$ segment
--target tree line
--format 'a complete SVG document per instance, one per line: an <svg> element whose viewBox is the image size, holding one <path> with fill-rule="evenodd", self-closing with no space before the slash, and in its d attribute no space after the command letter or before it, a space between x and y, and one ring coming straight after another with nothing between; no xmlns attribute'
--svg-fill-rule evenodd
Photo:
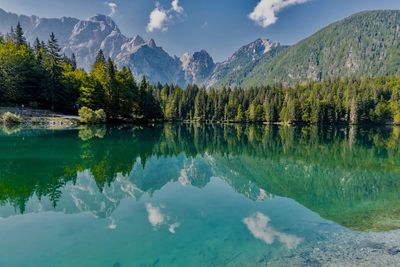
<svg viewBox="0 0 400 267"><path fill-rule="evenodd" d="M6 35L0 37L0 105L23 105L36 108L42 108L72 114L76 114L80 108L85 107L95 110L104 109L108 120L137 121L178 121L223 122L329 124L400 124L400 77L362 78L358 77L327 79L321 82L310 82L288 87L278 84L267 86L245 88L231 87L213 88L209 89L195 85L189 85L185 88L175 85L150 84L144 76L138 83L129 68L118 69L111 58L107 58L100 49L90 72L77 68L75 55L67 56L62 54L56 38L52 33L46 43L37 39L32 46L26 42L20 23Z"/></svg>

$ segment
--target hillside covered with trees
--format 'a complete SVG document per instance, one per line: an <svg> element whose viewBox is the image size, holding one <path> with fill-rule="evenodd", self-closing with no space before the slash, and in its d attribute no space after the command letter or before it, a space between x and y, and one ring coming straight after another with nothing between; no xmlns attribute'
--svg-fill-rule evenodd
<svg viewBox="0 0 400 267"><path fill-rule="evenodd" d="M319 31L310 37L292 46L271 61L268 57L260 60L258 64L245 77L239 85L243 86L267 85L280 82L293 85L298 82L313 81L320 81L329 78L336 78L352 76L361 77L374 77L400 74L400 10L381 10L379 11L368 11L359 13L332 24Z"/></svg>

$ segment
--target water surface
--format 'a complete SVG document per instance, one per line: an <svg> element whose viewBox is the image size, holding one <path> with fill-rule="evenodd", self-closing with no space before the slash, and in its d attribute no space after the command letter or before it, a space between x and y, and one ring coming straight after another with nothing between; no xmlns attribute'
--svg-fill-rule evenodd
<svg viewBox="0 0 400 267"><path fill-rule="evenodd" d="M165 125L157 126L83 127L78 129L58 130L3 128L0 133L0 266L242 266L291 265L318 266L331 263L359 262L360 264L379 259L388 266L398 260L395 245L400 236L396 229L400 228L400 128L341 128L192 125ZM367 254L359 257L351 256L362 252Z"/></svg>

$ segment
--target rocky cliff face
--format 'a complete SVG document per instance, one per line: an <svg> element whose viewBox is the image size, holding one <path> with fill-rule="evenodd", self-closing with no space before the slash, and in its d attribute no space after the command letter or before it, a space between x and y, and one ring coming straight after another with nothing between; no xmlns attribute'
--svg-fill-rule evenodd
<svg viewBox="0 0 400 267"><path fill-rule="evenodd" d="M257 39L257 40L249 44L242 47L237 51L229 58L225 61L217 65L215 69L209 78L207 82L207 87L214 86L221 86L219 85L233 86L238 85L243 77L247 75L257 64L262 57L269 56L276 48L281 46L279 44L275 43L268 39Z"/></svg>
<svg viewBox="0 0 400 267"><path fill-rule="evenodd" d="M210 76L213 71L215 67L215 64L211 56L204 50L193 53L186 53L181 57L180 61L182 62L182 66L184 73L185 77L185 81L190 84L199 84L201 85L205 83Z"/></svg>

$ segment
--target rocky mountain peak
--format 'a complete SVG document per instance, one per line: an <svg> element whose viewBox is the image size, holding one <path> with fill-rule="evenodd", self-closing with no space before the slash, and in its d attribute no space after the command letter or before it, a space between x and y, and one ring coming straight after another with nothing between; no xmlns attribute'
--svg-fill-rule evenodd
<svg viewBox="0 0 400 267"><path fill-rule="evenodd" d="M101 23L113 29L118 28L116 24L111 17L108 16L103 14L97 14L97 15L90 17L87 19L85 20L90 21L96 23Z"/></svg>
<svg viewBox="0 0 400 267"><path fill-rule="evenodd" d="M152 38L147 41L147 45L151 48L156 48L157 47L154 39Z"/></svg>
<svg viewBox="0 0 400 267"><path fill-rule="evenodd" d="M182 56L180 60L182 64L182 68L185 74L185 80L190 84L203 84L210 75L215 68L215 64L211 56L210 56L206 50L202 50L197 52L191 53L186 53Z"/></svg>
<svg viewBox="0 0 400 267"><path fill-rule="evenodd" d="M258 42L261 47L264 47L264 54L269 52L273 47L277 45L277 44L270 40L271 39L265 38L261 38L256 41L257 42Z"/></svg>
<svg viewBox="0 0 400 267"><path fill-rule="evenodd" d="M139 35L136 35L136 36L132 38L130 43L134 46L137 46L145 44L145 42L143 38Z"/></svg>
<svg viewBox="0 0 400 267"><path fill-rule="evenodd" d="M257 60L263 55L269 52L272 48L276 46L277 44L266 38L259 38L253 42L246 45L242 47L229 58L228 61L234 61L238 59L246 57L246 59L250 59L254 61Z"/></svg>

